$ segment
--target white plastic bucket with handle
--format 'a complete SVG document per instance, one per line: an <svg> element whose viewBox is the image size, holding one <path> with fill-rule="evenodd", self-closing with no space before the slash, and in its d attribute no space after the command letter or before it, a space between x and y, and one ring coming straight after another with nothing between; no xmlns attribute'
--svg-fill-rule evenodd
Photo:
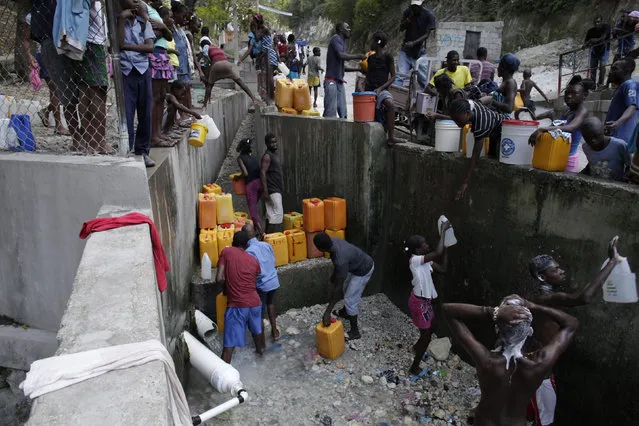
<svg viewBox="0 0 639 426"><path fill-rule="evenodd" d="M610 275L604 284L603 289L603 295L604 301L614 303L635 303L639 301L637 290L635 274L631 272L630 267L626 258L622 258L621 262L615 266ZM606 260L602 266L602 270L608 264L609 260Z"/></svg>
<svg viewBox="0 0 639 426"><path fill-rule="evenodd" d="M451 120L438 120L435 125L436 133L435 150L441 152L458 152L461 132L461 129Z"/></svg>
<svg viewBox="0 0 639 426"><path fill-rule="evenodd" d="M539 122L535 121L513 120L504 120L502 126L502 134L500 146L499 161L504 164L532 166L534 147L530 146L528 142L529 136L539 128Z"/></svg>

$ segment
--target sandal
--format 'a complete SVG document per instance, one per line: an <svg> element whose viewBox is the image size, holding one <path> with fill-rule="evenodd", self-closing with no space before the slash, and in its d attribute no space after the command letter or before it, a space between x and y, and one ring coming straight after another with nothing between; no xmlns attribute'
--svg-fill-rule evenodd
<svg viewBox="0 0 639 426"><path fill-rule="evenodd" d="M45 128L49 128L51 124L49 120L48 112L45 108L45 110L38 110L37 114L40 119L41 120L43 125Z"/></svg>

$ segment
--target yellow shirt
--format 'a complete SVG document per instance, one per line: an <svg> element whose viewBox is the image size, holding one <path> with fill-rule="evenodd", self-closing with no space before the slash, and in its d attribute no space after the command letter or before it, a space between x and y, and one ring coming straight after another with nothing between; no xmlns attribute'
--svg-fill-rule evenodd
<svg viewBox="0 0 639 426"><path fill-rule="evenodd" d="M445 73L445 74L449 76L453 82L453 88L463 89L467 85L472 82L472 77L469 68L465 66L457 66L455 73L451 72L446 68L441 69L435 73L433 77L429 83L435 87L434 78Z"/></svg>
<svg viewBox="0 0 639 426"><path fill-rule="evenodd" d="M173 53L174 54L169 54L170 63L175 67L179 67L179 60L178 55ZM170 49L176 50L176 45L174 40L172 41L167 41L168 47Z"/></svg>

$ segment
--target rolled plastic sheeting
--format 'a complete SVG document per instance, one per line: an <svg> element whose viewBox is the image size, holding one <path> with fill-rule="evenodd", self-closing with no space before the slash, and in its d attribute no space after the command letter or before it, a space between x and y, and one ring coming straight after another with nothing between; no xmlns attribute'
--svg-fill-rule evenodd
<svg viewBox="0 0 639 426"><path fill-rule="evenodd" d="M220 393L230 393L235 396L244 388L240 380L240 374L235 368L225 362L208 349L187 331L183 331L183 335L189 351L191 365L207 378L211 385Z"/></svg>

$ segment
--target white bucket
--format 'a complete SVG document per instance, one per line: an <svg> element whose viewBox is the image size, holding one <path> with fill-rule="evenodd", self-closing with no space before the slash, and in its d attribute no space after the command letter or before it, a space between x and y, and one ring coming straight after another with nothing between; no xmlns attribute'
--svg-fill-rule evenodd
<svg viewBox="0 0 639 426"><path fill-rule="evenodd" d="M501 163L517 165L531 166L534 151L533 147L529 145L528 140L531 134L537 130L539 126L539 122L535 121L507 120L503 120L500 148L500 154L499 159Z"/></svg>
<svg viewBox="0 0 639 426"><path fill-rule="evenodd" d="M452 120L438 120L435 125L436 133L435 150L441 152L459 152L459 145L461 130Z"/></svg>
<svg viewBox="0 0 639 426"><path fill-rule="evenodd" d="M473 131L468 131L466 135L465 146L466 144L466 154L467 158L471 158L472 156L473 151L475 142L475 138L473 133L471 132ZM480 157L484 157L486 155L484 142L485 140L486 139L482 139L482 147L480 155Z"/></svg>

